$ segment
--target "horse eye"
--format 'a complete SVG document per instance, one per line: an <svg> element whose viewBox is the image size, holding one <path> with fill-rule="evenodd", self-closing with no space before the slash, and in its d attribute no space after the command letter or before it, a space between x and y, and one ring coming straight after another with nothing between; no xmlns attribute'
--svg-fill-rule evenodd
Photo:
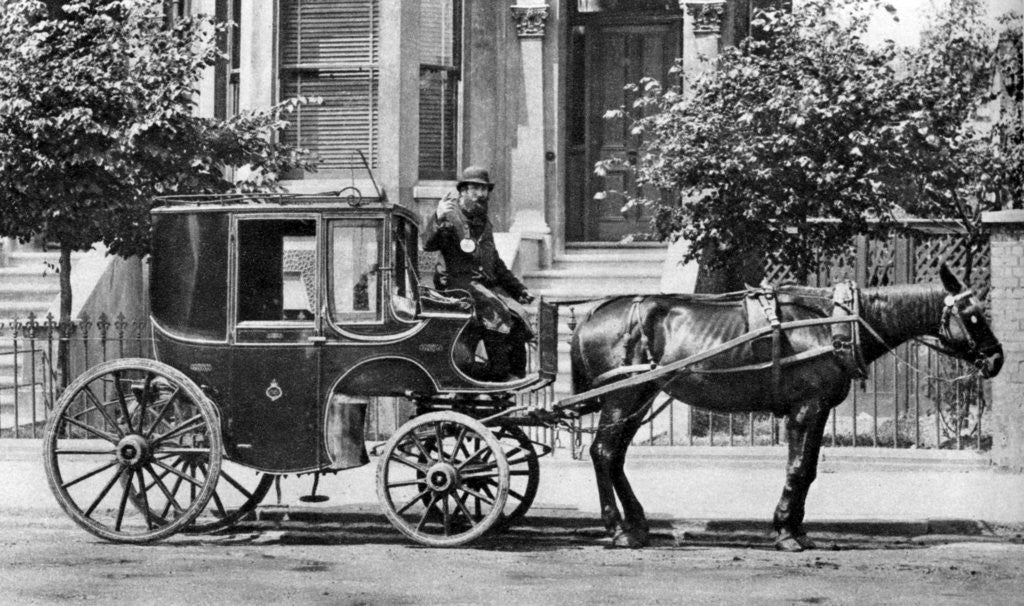
<svg viewBox="0 0 1024 606"><path fill-rule="evenodd" d="M971 323L976 324L977 324L978 320L977 316L973 315L970 316Z"/></svg>

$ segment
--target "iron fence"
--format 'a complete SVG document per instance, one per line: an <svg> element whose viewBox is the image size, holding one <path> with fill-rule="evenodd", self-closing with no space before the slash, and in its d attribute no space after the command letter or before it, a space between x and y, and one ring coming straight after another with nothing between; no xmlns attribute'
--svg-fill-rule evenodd
<svg viewBox="0 0 1024 606"><path fill-rule="evenodd" d="M148 321L129 320L122 314L112 317L103 313L95 321L85 313L76 322L58 322L51 313L42 319L31 313L24 319L17 318L0 322L0 438L40 438L49 413L60 394L61 386L89 367L109 359L128 357L151 357L151 348L148 336ZM64 365L59 362L61 350L66 352Z"/></svg>
<svg viewBox="0 0 1024 606"><path fill-rule="evenodd" d="M983 420L988 400L985 385L960 361L952 360L921 346L907 345L872 365L868 380L855 383L847 400L833 411L825 434L825 446L988 450L992 439ZM39 321L34 315L0 323L0 438L40 438L49 412L60 393L62 375L70 380L88 368L106 360L123 357L151 357L148 321L129 320L119 313L114 319L103 313L94 321L86 316L76 323L60 324L51 315ZM662 411L642 426L633 443L654 446L750 446L777 445L784 442L783 421L767 413L723 414L700 410L666 399L654 405ZM587 415L560 427L525 427L530 438L552 448L566 449L578 456L589 444L589 437L597 426L597 415ZM390 436L410 408L395 398L375 398L368 419L368 438L382 440ZM557 399L555 385L520 396L516 405L549 410ZM63 341L68 352L67 369L61 371L57 354Z"/></svg>

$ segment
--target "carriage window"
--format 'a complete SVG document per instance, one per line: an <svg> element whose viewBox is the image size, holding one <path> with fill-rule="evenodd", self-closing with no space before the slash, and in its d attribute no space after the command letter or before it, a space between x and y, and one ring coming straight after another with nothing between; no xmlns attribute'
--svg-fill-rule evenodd
<svg viewBox="0 0 1024 606"><path fill-rule="evenodd" d="M418 279L416 274L417 252L418 239L415 227L406 221L396 217L393 224L394 262L394 272L392 282L392 307L395 313L400 319L411 320L415 317L417 310Z"/></svg>
<svg viewBox="0 0 1024 606"><path fill-rule="evenodd" d="M337 322L346 323L376 321L380 319L380 305L381 221L368 220L355 222L350 221L333 223L331 230L331 255L330 286L332 316Z"/></svg>
<svg viewBox="0 0 1024 606"><path fill-rule="evenodd" d="M316 222L312 220L273 220L247 219L238 222L238 321L312 321L315 315L317 286L316 261Z"/></svg>

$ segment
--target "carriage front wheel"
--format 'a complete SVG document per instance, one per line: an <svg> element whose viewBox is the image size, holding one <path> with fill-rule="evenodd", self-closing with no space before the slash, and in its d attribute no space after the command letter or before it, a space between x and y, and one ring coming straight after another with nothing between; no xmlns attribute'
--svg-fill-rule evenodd
<svg viewBox="0 0 1024 606"><path fill-rule="evenodd" d="M222 447L219 416L214 406L190 379L170 366L148 359L119 359L93 367L70 384L56 404L44 435L44 458L48 482L61 507L79 526L100 537L117 542L140 543L163 539L191 524L207 505L218 483L222 457ZM173 463L186 457L204 468L203 474L188 473Z"/></svg>
<svg viewBox="0 0 1024 606"><path fill-rule="evenodd" d="M447 547L462 545L480 537L501 520L509 489L509 466L501 444L488 428L472 418L458 413L444 411L426 414L413 419L398 429L386 445L378 464L377 477L378 498L385 514L396 528L411 539L428 546Z"/></svg>

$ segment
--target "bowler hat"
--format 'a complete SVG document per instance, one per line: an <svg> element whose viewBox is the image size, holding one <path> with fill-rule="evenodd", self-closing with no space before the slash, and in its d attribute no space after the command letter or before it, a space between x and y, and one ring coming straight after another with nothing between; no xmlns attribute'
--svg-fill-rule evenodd
<svg viewBox="0 0 1024 606"><path fill-rule="evenodd" d="M457 182L457 189L461 190L465 186L469 184L478 184L487 186L489 190L494 189L494 184L490 181L488 171L484 168L477 166L471 166L466 168L463 172L462 178Z"/></svg>

